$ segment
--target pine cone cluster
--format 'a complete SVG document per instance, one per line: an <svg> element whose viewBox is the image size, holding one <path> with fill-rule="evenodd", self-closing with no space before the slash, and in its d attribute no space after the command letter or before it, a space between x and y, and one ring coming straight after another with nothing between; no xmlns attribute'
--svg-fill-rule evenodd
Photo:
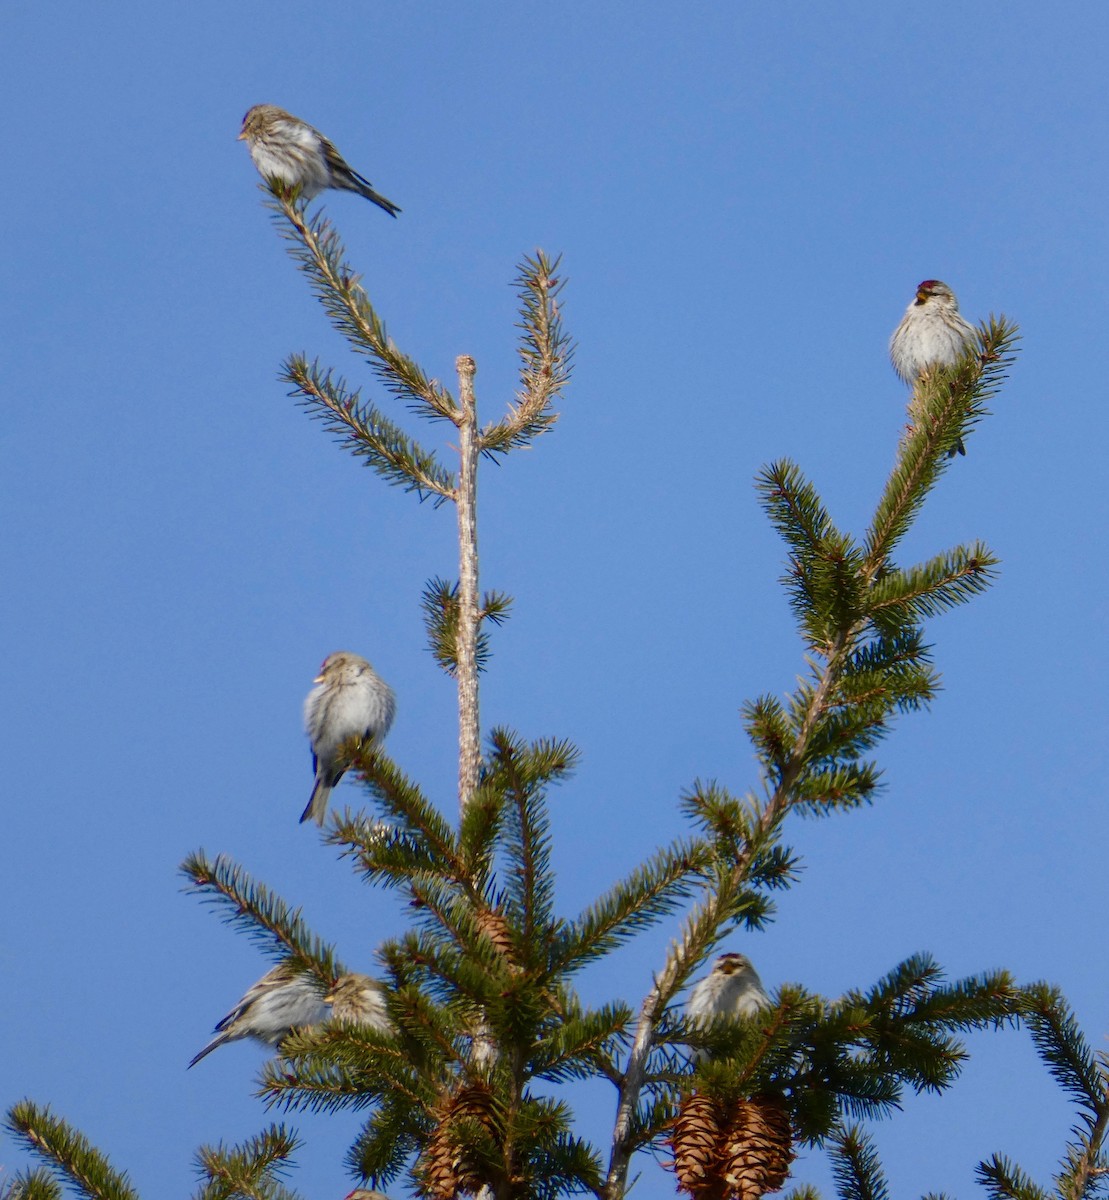
<svg viewBox="0 0 1109 1200"><path fill-rule="evenodd" d="M484 1131L496 1138L498 1131L494 1099L489 1088L482 1084L466 1086L444 1100L437 1114L438 1123L422 1155L419 1173L428 1195L435 1200L453 1200L460 1195L475 1195L488 1180L475 1152L475 1132Z"/></svg>
<svg viewBox="0 0 1109 1200"><path fill-rule="evenodd" d="M707 1095L696 1093L684 1098L672 1126L670 1141L679 1188L697 1200L755 1200L784 1186L793 1157L791 1124L783 1103L774 1097L762 1095L727 1106Z"/></svg>

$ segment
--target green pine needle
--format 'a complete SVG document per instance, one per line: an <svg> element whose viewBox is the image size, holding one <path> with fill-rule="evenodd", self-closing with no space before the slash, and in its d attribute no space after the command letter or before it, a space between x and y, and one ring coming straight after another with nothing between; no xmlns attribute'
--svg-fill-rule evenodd
<svg viewBox="0 0 1109 1200"><path fill-rule="evenodd" d="M81 1195L92 1200L138 1200L138 1194L132 1186L125 1172L116 1171L87 1138L50 1110L29 1100L21 1100L8 1109L5 1125L11 1134ZM37 1189L42 1193L42 1175L33 1176Z"/></svg>
<svg viewBox="0 0 1109 1200"><path fill-rule="evenodd" d="M360 458L388 482L416 492L421 500L432 497L436 506L455 498L456 482L454 475L441 466L435 453L425 449L371 404L361 402L359 392L349 393L344 382L315 362L309 363L303 356L295 355L287 359L282 379L294 385L292 395L354 455Z"/></svg>
<svg viewBox="0 0 1109 1200"><path fill-rule="evenodd" d="M993 1200L1055 1200L1047 1191L1038 1185L1014 1163L1002 1156L995 1154L988 1160L979 1163L976 1172L978 1180Z"/></svg>
<svg viewBox="0 0 1109 1200"><path fill-rule="evenodd" d="M289 1160L301 1144L292 1132L280 1125L273 1126L239 1146L228 1148L221 1143L214 1147L202 1146L196 1153L198 1172L205 1182L195 1195L195 1200L235 1200L239 1197L248 1197L252 1200L291 1200L294 1195L277 1177L289 1164Z"/></svg>
<svg viewBox="0 0 1109 1200"><path fill-rule="evenodd" d="M346 338L354 350L368 359L375 374L392 394L414 406L430 418L458 421L460 410L454 398L436 381L429 379L414 361L402 353L393 343L356 275L347 263L345 250L336 230L320 211L307 219L306 206L287 194L277 194L271 207L283 235L288 241L291 255L305 274L336 330Z"/></svg>
<svg viewBox="0 0 1109 1200"><path fill-rule="evenodd" d="M18 1172L0 1188L0 1200L61 1200L63 1193L61 1186L45 1168L36 1167Z"/></svg>
<svg viewBox="0 0 1109 1200"><path fill-rule="evenodd" d="M829 1149L833 1174L841 1200L889 1200L888 1185L875 1147L871 1138L858 1126L852 1126L837 1132Z"/></svg>
<svg viewBox="0 0 1109 1200"><path fill-rule="evenodd" d="M551 259L540 250L520 263L517 281L521 319L517 326L521 331L519 354L521 359L520 386L505 418L482 429L478 440L479 450L490 456L503 455L514 449L530 445L537 437L551 429L559 418L552 405L571 379L573 344L563 330L558 299L566 281L555 277L562 258Z"/></svg>
<svg viewBox="0 0 1109 1200"><path fill-rule="evenodd" d="M988 413L987 404L998 391L1014 356L1018 330L1003 318L992 318L979 329L979 346L953 368L936 371L928 383L918 388L914 432L905 438L864 543L867 561L875 571L883 566L911 526L929 492L952 465L947 453L960 437L965 437Z"/></svg>

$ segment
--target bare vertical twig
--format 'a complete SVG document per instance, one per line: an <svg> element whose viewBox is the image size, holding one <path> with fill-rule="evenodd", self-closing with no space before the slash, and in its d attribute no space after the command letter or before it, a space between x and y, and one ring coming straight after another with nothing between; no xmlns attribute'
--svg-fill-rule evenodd
<svg viewBox="0 0 1109 1200"><path fill-rule="evenodd" d="M460 580L457 644L457 675L459 706L459 806L464 811L477 785L480 756L480 732L476 649L478 632L478 572L476 506L478 435L476 420L476 402L473 383L477 365L472 357L464 355L455 360L460 387L461 411L456 422L460 435L460 468L456 498L459 534Z"/></svg>

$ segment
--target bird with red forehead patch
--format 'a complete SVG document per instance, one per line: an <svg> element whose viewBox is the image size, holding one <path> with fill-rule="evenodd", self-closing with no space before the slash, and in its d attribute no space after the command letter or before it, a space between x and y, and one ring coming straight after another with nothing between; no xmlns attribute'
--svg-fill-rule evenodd
<svg viewBox="0 0 1109 1200"><path fill-rule="evenodd" d="M310 125L275 105L261 104L251 108L244 117L239 138L247 143L254 164L267 182L277 182L291 189L297 189L302 198L311 199L326 189L349 190L364 196L395 218L400 208L376 192L368 180L350 167L331 141Z"/></svg>
<svg viewBox="0 0 1109 1200"><path fill-rule="evenodd" d="M749 1019L771 1003L758 975L750 961L745 955L730 951L718 957L710 973L693 987L686 1005L686 1016L696 1024L707 1025L718 1019ZM705 1051L697 1051L694 1056L698 1060L706 1057Z"/></svg>
<svg viewBox="0 0 1109 1200"><path fill-rule="evenodd" d="M901 379L914 389L919 380L932 368L954 366L977 341L976 331L960 314L956 297L947 284L931 278L920 283L913 299L890 339L889 352L892 365ZM949 453L966 453L961 438Z"/></svg>
<svg viewBox="0 0 1109 1200"><path fill-rule="evenodd" d="M304 705L305 726L311 742L315 783L309 802L300 819L302 823L310 818L322 827L330 794L350 765L345 748L351 741L380 744L388 734L395 716L396 702L392 689L377 674L369 662L360 656L346 651L337 651L326 658Z"/></svg>

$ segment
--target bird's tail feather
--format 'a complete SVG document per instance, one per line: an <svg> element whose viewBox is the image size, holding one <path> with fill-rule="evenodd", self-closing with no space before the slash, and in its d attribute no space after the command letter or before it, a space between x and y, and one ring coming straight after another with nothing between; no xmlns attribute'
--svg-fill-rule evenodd
<svg viewBox="0 0 1109 1200"><path fill-rule="evenodd" d="M325 819L328 801L332 789L321 781L317 781L310 798L309 802L300 818L300 823L303 823L310 818L314 820L318 826L323 827Z"/></svg>
<svg viewBox="0 0 1109 1200"><path fill-rule="evenodd" d="M369 181L357 173L352 171L351 177L359 194L370 200L381 208L394 218L401 210L398 206L375 191Z"/></svg>
<svg viewBox="0 0 1109 1200"><path fill-rule="evenodd" d="M221 1036L215 1038L211 1041L191 1059L187 1069L190 1069L214 1050L224 1043L227 1039Z"/></svg>

